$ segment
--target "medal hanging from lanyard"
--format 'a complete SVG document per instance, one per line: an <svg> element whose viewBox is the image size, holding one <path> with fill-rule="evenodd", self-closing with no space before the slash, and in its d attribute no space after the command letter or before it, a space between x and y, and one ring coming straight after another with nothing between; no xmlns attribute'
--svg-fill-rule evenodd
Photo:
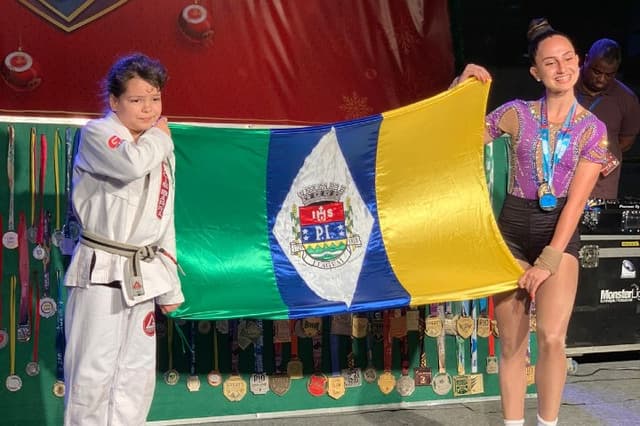
<svg viewBox="0 0 640 426"><path fill-rule="evenodd" d="M542 149L542 163L543 181L539 184L538 191L539 204L541 209L545 211L553 211L557 206L557 199L553 191L553 180L555 168L565 153L570 143L570 129L574 119L577 101L574 102L569 111L556 138L555 148L552 156L550 151L550 135L547 114L546 98L544 96L540 102L540 122L538 134Z"/></svg>

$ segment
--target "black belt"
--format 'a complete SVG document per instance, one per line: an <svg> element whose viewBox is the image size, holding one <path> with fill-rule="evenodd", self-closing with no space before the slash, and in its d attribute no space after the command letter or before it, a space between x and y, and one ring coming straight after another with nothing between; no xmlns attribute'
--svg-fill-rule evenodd
<svg viewBox="0 0 640 426"><path fill-rule="evenodd" d="M90 283L93 285L97 285L104 286L116 289L121 289L121 281L116 280L109 283Z"/></svg>

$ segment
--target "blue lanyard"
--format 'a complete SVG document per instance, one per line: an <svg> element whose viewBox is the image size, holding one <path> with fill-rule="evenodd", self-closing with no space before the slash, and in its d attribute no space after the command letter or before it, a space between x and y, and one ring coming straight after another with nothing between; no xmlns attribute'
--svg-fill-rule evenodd
<svg viewBox="0 0 640 426"><path fill-rule="evenodd" d="M555 168L565 153L570 143L570 130L576 110L577 101L574 102L569 111L557 136L554 152L552 158L550 153L549 134L549 127L547 115L546 100L544 96L540 102L540 124L538 133L542 148L543 166L543 174L544 182L548 183L550 190L553 190L553 176Z"/></svg>

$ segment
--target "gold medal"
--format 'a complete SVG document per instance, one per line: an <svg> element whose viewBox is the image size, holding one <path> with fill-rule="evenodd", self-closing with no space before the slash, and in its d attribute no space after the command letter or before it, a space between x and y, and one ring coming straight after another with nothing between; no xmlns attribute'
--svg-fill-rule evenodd
<svg viewBox="0 0 640 426"><path fill-rule="evenodd" d="M313 337L319 335L321 332L321 318L315 317L310 318L306 318L302 320L302 328L304 333L306 337Z"/></svg>
<svg viewBox="0 0 640 426"><path fill-rule="evenodd" d="M304 377L303 372L303 365L301 360L296 357L290 360L287 364L287 374L290 379L301 379Z"/></svg>
<svg viewBox="0 0 640 426"><path fill-rule="evenodd" d="M435 315L433 316L429 316L426 320L425 330L425 334L430 337L436 337L440 336L443 330L443 321L439 316Z"/></svg>
<svg viewBox="0 0 640 426"><path fill-rule="evenodd" d="M56 397L60 398L64 397L65 391L65 385L63 381L57 380L54 384L52 388L53 393Z"/></svg>
<svg viewBox="0 0 640 426"><path fill-rule="evenodd" d="M352 326L352 314L339 314L331 316L331 334L338 335L351 336L353 327Z"/></svg>
<svg viewBox="0 0 640 426"><path fill-rule="evenodd" d="M327 385L327 393L330 397L334 399L338 399L345 395L346 389L344 377L340 376L335 376L329 377Z"/></svg>
<svg viewBox="0 0 640 426"><path fill-rule="evenodd" d="M367 317L354 315L352 318L352 336L356 338L363 338L367 336L368 326L368 321Z"/></svg>
<svg viewBox="0 0 640 426"><path fill-rule="evenodd" d="M400 339L407 335L407 325L406 316L392 316L390 319L390 333L392 338Z"/></svg>
<svg viewBox="0 0 640 426"><path fill-rule="evenodd" d="M245 381L238 375L231 375L223 384L223 393L226 398L230 401L235 402L242 400L246 394L247 390L247 385Z"/></svg>
<svg viewBox="0 0 640 426"><path fill-rule="evenodd" d="M270 376L268 381L270 390L275 394L279 396L282 396L287 393L290 388L291 383L290 378L286 375L281 373L277 373Z"/></svg>
<svg viewBox="0 0 640 426"><path fill-rule="evenodd" d="M388 371L383 372L378 379L378 386L382 393L386 395L392 392L395 387L396 381L395 377Z"/></svg>
<svg viewBox="0 0 640 426"><path fill-rule="evenodd" d="M533 365L527 365L526 368L525 372L526 376L526 380L527 386L529 386L535 384L535 366Z"/></svg>
<svg viewBox="0 0 640 426"><path fill-rule="evenodd" d="M530 332L535 333L537 329L537 325L536 316L535 314L530 314L529 318L530 320Z"/></svg>
<svg viewBox="0 0 640 426"><path fill-rule="evenodd" d="M469 376L465 375L458 375L453 377L453 392L454 396L465 396L470 394L470 387Z"/></svg>
<svg viewBox="0 0 640 426"><path fill-rule="evenodd" d="M456 322L456 328L458 335L464 339L469 338L473 332L474 328L474 322L472 318L468 316L460 316Z"/></svg>
<svg viewBox="0 0 640 426"><path fill-rule="evenodd" d="M415 390L415 383L413 379L408 375L402 375L398 380L396 384L396 390L401 396L406 397L412 395Z"/></svg>
<svg viewBox="0 0 640 426"><path fill-rule="evenodd" d="M485 338L489 337L489 336L491 332L491 326L490 319L485 315L480 315L477 320L476 332L479 337Z"/></svg>
<svg viewBox="0 0 640 426"><path fill-rule="evenodd" d="M469 381L469 393L473 395L480 394L484 393L484 384L483 375L479 373L473 373L468 375Z"/></svg>
<svg viewBox="0 0 640 426"><path fill-rule="evenodd" d="M495 338L499 338L499 330L497 320L493 319L495 320L491 320L491 331Z"/></svg>

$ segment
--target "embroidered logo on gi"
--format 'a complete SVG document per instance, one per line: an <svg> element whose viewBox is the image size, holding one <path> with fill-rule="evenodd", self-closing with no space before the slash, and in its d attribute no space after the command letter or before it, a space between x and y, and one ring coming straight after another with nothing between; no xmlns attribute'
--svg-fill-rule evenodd
<svg viewBox="0 0 640 426"><path fill-rule="evenodd" d="M122 139L115 135L112 135L108 140L108 146L113 149L117 148L122 142Z"/></svg>
<svg viewBox="0 0 640 426"><path fill-rule="evenodd" d="M154 313L153 312L149 312L144 318L142 323L143 331L147 336L153 337L155 334L156 325Z"/></svg>
<svg viewBox="0 0 640 426"><path fill-rule="evenodd" d="M305 160L293 181L275 221L272 231L283 252L302 280L317 296L326 300L343 302L349 307L354 297L373 225L373 218L354 181L338 140L336 132L334 128L323 135Z"/></svg>
<svg viewBox="0 0 640 426"><path fill-rule="evenodd" d="M321 183L308 186L297 193L304 205L300 207L293 205L291 219L294 225L293 233L294 241L290 242L291 254L300 256L306 264L323 269L340 267L346 263L354 249L361 246L360 236L353 233L352 205L349 199L346 200L346 205L340 200L346 188L338 183Z"/></svg>
<svg viewBox="0 0 640 426"><path fill-rule="evenodd" d="M169 192L169 179L166 171L164 161L162 164L162 173L161 182L156 211L156 215L160 220L163 216L163 213L165 208Z"/></svg>

